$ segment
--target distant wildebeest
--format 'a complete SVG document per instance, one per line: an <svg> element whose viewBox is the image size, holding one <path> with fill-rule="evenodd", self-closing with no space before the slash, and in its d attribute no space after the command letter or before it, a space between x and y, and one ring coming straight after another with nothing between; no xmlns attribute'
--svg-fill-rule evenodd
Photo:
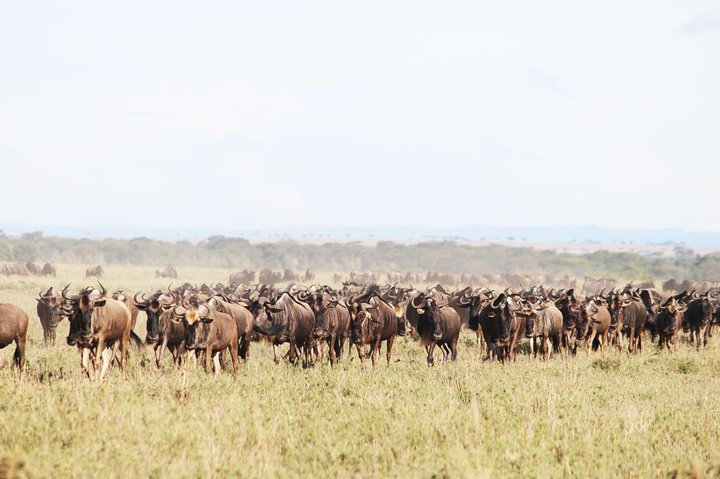
<svg viewBox="0 0 720 479"><path fill-rule="evenodd" d="M61 310L62 302L62 298L58 292L52 287L43 293L42 290L36 299L37 302L36 309L43 330L44 345L55 345L57 327L63 316Z"/></svg>
<svg viewBox="0 0 720 479"><path fill-rule="evenodd" d="M56 270L55 266L50 263L45 263L42 269L40 274L43 276L48 277L56 277Z"/></svg>
<svg viewBox="0 0 720 479"><path fill-rule="evenodd" d="M155 278L177 278L178 276L177 270L171 265L167 265L167 266L155 271Z"/></svg>
<svg viewBox="0 0 720 479"><path fill-rule="evenodd" d="M269 269L263 269L259 274L259 282L265 284L270 284L270 285L278 283L282 281L283 277L282 273L273 271Z"/></svg>
<svg viewBox="0 0 720 479"><path fill-rule="evenodd" d="M283 274L282 281L286 282L291 281L295 281L299 280L299 274L294 271L293 270L288 268L287 270L286 268Z"/></svg>
<svg viewBox="0 0 720 479"><path fill-rule="evenodd" d="M27 276L31 273L28 271L26 264L22 263L16 263L14 264L8 264L4 265L4 274L8 275Z"/></svg>
<svg viewBox="0 0 720 479"><path fill-rule="evenodd" d="M63 292L64 303L63 307L70 320L70 330L67 339L68 345L77 347L81 355L81 369L86 377L98 380L103 380L113 358L118 362L122 378L125 379L125 369L127 353L131 330L131 319L130 312L125 304L106 296L105 288L101 286L101 291L88 287L78 294L69 297ZM90 360L91 354L94 358L93 362L94 374L90 374Z"/></svg>
<svg viewBox="0 0 720 479"><path fill-rule="evenodd" d="M244 269L240 272L232 273L229 277L229 282L230 284L234 283L239 284L246 284L251 283L255 281L256 273L255 271L251 271Z"/></svg>
<svg viewBox="0 0 720 479"><path fill-rule="evenodd" d="M314 281L315 277L315 273L313 272L309 269L308 268L305 272L304 277L304 281L307 283Z"/></svg>
<svg viewBox="0 0 720 479"><path fill-rule="evenodd" d="M37 276L41 275L42 269L41 267L33 262L29 262L25 263L26 268L31 275L33 275Z"/></svg>
<svg viewBox="0 0 720 479"><path fill-rule="evenodd" d="M13 356L13 361L16 368L21 372L25 363L25 348L28 324L29 323L27 314L18 306L8 303L0 303L0 350L1 350L14 341L16 346ZM0 351L0 369L3 367L6 361L4 351Z"/></svg>
<svg viewBox="0 0 720 479"><path fill-rule="evenodd" d="M85 277L87 278L92 277L102 277L104 273L104 271L101 265L96 265L87 268L86 271Z"/></svg>

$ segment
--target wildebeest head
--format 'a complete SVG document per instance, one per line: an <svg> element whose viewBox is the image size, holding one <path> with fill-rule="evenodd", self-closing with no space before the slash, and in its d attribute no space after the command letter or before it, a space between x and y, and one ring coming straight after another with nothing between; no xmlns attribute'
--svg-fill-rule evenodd
<svg viewBox="0 0 720 479"><path fill-rule="evenodd" d="M686 308L675 299L675 297L671 297L660 306L658 316L658 324L662 325L662 333L669 336L673 336L679 329L683 321L683 316Z"/></svg>
<svg viewBox="0 0 720 479"><path fill-rule="evenodd" d="M185 344L187 349L203 349L207 347L207 342L209 337L211 324L214 318L208 307L204 304L200 304L196 307L186 302L181 306L176 306L173 310L173 321L183 321L185 325Z"/></svg>
<svg viewBox="0 0 720 479"><path fill-rule="evenodd" d="M49 326L54 329L62 318L63 313L61 308L63 304L62 298L52 286L45 292L41 291L36 299L40 303L42 303L47 306L47 310L50 314Z"/></svg>
<svg viewBox="0 0 720 479"><path fill-rule="evenodd" d="M140 299L137 292L134 297L135 304L138 309L145 312L147 316L146 329L146 344L156 344L159 339L159 329L160 317L163 313L163 311L171 308L173 303L172 297L166 294L156 293L149 298L145 298L144 293Z"/></svg>
<svg viewBox="0 0 720 479"><path fill-rule="evenodd" d="M367 340L370 333L370 329L375 325L379 325L380 321L372 315L378 306L365 302L360 303L355 303L347 304L351 312L350 333L351 339L354 344L361 344L366 340Z"/></svg>
<svg viewBox="0 0 720 479"><path fill-rule="evenodd" d="M428 321L432 334L433 340L440 340L442 337L442 331L440 307L447 306L447 300L443 295L439 295L436 299L435 295L423 293L414 298L411 303L412 307L415 308L419 316L423 316Z"/></svg>
<svg viewBox="0 0 720 479"><path fill-rule="evenodd" d="M70 318L70 329L68 337L66 338L68 345L74 345L78 344L87 347L93 342L92 317L95 308L103 307L106 303L106 291L103 285L99 283L101 289L97 290L92 287L87 287L77 295L68 297L66 294L69 285L63 290L62 295L64 301L63 310Z"/></svg>
<svg viewBox="0 0 720 479"><path fill-rule="evenodd" d="M331 295L328 293L322 291L318 291L309 296L307 300L315 316L315 322L313 330L313 336L316 338L321 338L327 336L330 326L328 319L328 309L337 307L339 300L338 295Z"/></svg>

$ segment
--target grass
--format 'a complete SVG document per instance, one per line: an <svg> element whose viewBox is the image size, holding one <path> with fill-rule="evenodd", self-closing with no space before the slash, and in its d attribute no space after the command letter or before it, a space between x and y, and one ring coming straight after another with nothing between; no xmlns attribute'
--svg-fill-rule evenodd
<svg viewBox="0 0 720 479"><path fill-rule="evenodd" d="M285 364L273 365L271 351L265 344L252 344L252 361L235 376L227 372L214 379L198 369L191 371L189 389L183 391L180 376L167 361L164 371L140 366L140 353L133 350L125 383L114 368L104 383L94 384L81 379L78 353L63 343L69 325L61 323L57 336L63 342L54 348L42 346L42 332L34 311L34 294L52 284L48 280L0 278L0 302L16 303L31 314L26 373L20 378L8 368L0 372L0 475L9 470L36 477L438 477L717 477L720 431L720 348L714 343L700 354L683 344L673 356L649 346L640 356L629 357L609 348L604 360L581 353L568 360L553 357L545 364L522 355L509 366L483 362L474 347L474 334L462 333L458 362L427 367L422 347L405 337L396 342L393 363L373 369L347 357L334 369L324 364L305 370ZM107 289L165 287L169 281L152 279L154 268L108 268ZM83 266L59 266L57 285L72 280L74 290L86 285ZM227 281L227 270L188 270L188 280ZM144 337L144 317L141 313L136 331Z"/></svg>

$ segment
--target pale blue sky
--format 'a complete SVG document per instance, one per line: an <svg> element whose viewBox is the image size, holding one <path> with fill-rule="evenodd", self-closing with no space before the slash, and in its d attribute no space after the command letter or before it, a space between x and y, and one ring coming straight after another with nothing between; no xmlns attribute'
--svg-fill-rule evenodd
<svg viewBox="0 0 720 479"><path fill-rule="evenodd" d="M312 224L334 226L490 224L494 225L593 224L617 227L672 227L720 232L720 6L717 1L650 1L364 2L7 2L0 6L0 224L176 226L233 229Z"/></svg>

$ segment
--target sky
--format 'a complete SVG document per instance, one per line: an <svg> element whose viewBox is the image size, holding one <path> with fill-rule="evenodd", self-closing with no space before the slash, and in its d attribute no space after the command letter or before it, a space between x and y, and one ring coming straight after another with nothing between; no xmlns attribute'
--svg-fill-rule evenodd
<svg viewBox="0 0 720 479"><path fill-rule="evenodd" d="M679 228L696 231L720 231L720 4L716 1L529 1L195 2L171 1L81 2L5 2L0 8L0 224L236 229L312 225L348 227L500 225L504 226L593 225L621 228Z"/></svg>

